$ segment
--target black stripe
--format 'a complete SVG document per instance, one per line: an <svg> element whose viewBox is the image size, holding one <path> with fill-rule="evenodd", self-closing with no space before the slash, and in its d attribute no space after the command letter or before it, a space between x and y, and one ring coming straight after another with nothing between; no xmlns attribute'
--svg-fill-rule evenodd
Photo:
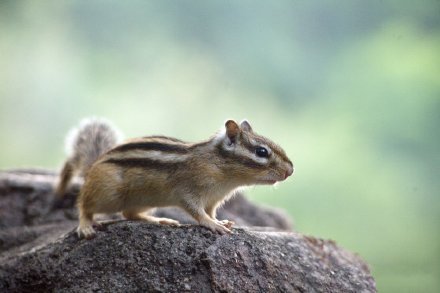
<svg viewBox="0 0 440 293"><path fill-rule="evenodd" d="M223 158L226 164L239 164L244 165L250 168L266 168L266 165L264 165L260 164L249 158L242 156L238 156L235 154L224 149L223 148L222 144L218 144L220 145L217 145L216 150L220 157Z"/></svg>
<svg viewBox="0 0 440 293"><path fill-rule="evenodd" d="M188 153L188 149L186 146L174 144L166 144L158 142L136 142L132 143L128 143L120 145L114 148L110 151L110 153L119 152L123 152L131 150L153 150L167 152L178 153L185 154L183 153Z"/></svg>
<svg viewBox="0 0 440 293"><path fill-rule="evenodd" d="M167 140L174 142L181 143L185 143L185 142L179 139L171 137L169 137L161 135L156 135L152 136L147 136L142 138L147 139L157 139L155 138Z"/></svg>
<svg viewBox="0 0 440 293"><path fill-rule="evenodd" d="M103 162L104 163L109 163L128 168L133 168L152 169L162 171L160 170L167 171L172 171L176 170L179 164L178 163L168 162L162 162L155 160L148 159L142 158L130 158L118 159L112 158L114 159L109 159Z"/></svg>

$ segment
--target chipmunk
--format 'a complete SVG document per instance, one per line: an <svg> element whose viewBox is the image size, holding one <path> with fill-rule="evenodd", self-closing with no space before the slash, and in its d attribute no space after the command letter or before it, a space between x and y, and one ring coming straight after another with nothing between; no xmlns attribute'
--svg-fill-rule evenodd
<svg viewBox="0 0 440 293"><path fill-rule="evenodd" d="M178 226L179 222L166 218L158 218L147 213L156 207L177 206L186 211L201 225L221 234L230 233L233 222L228 220L216 220L216 209L240 187L259 184L272 184L287 179L293 172L293 164L286 155L283 149L267 138L255 133L246 119L239 124L232 120L226 121L224 129L207 140L196 143L188 143L174 138L163 136L153 136L131 139L121 144L117 144L116 133L105 121L93 120L82 125L74 141L74 152L64 165L56 193L61 197L75 172L81 174L85 177L77 202L79 212L79 224L77 231L79 237L91 238L96 233L92 225L99 225L92 219L95 213L112 213L121 212L127 220L141 220L161 224Z"/></svg>

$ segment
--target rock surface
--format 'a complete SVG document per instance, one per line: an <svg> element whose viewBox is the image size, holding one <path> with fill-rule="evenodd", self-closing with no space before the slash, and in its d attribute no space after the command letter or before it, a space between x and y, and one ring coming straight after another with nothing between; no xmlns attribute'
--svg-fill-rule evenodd
<svg viewBox="0 0 440 293"><path fill-rule="evenodd" d="M376 292L375 283L365 263L357 256L339 247L333 242L305 236L290 231L291 226L284 216L275 210L263 209L248 202L243 196L239 196L229 202L222 210L219 218L229 218L248 228L235 228L232 235L217 235L202 227L189 224L178 227L167 227L138 222L115 220L107 222L93 240L79 240L73 230L77 223L74 203L79 184L75 185L58 208L52 208L52 189L56 175L51 172L19 170L0 173L0 292L59 291L65 292L94 291L129 292L133 291L150 292L323 292ZM187 223L193 222L183 213L174 209L164 209L157 212Z"/></svg>

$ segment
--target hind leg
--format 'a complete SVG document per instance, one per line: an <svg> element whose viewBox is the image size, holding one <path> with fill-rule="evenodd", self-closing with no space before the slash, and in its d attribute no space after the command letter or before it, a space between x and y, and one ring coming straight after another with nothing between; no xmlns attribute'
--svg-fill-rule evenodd
<svg viewBox="0 0 440 293"><path fill-rule="evenodd" d="M84 211L84 210L80 208L79 213L79 225L77 229L78 236L81 238L83 237L87 239L90 239L94 237L96 233L92 225L96 223L93 220L93 213Z"/></svg>
<svg viewBox="0 0 440 293"><path fill-rule="evenodd" d="M166 218L155 217L146 213L152 209L150 208L144 208L142 209L127 209L122 212L123 216L128 220L136 220L145 221L153 223L163 224L164 225L178 226L181 224L177 221L172 219Z"/></svg>

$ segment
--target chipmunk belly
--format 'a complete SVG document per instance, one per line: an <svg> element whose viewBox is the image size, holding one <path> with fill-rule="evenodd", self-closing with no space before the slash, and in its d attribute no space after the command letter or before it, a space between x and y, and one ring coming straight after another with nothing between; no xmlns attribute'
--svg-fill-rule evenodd
<svg viewBox="0 0 440 293"><path fill-rule="evenodd" d="M124 171L123 179L120 190L121 197L123 198L124 205L126 208L135 207L160 207L177 205L178 201L175 190L173 179L173 174L164 170L147 170L139 168L131 168Z"/></svg>

